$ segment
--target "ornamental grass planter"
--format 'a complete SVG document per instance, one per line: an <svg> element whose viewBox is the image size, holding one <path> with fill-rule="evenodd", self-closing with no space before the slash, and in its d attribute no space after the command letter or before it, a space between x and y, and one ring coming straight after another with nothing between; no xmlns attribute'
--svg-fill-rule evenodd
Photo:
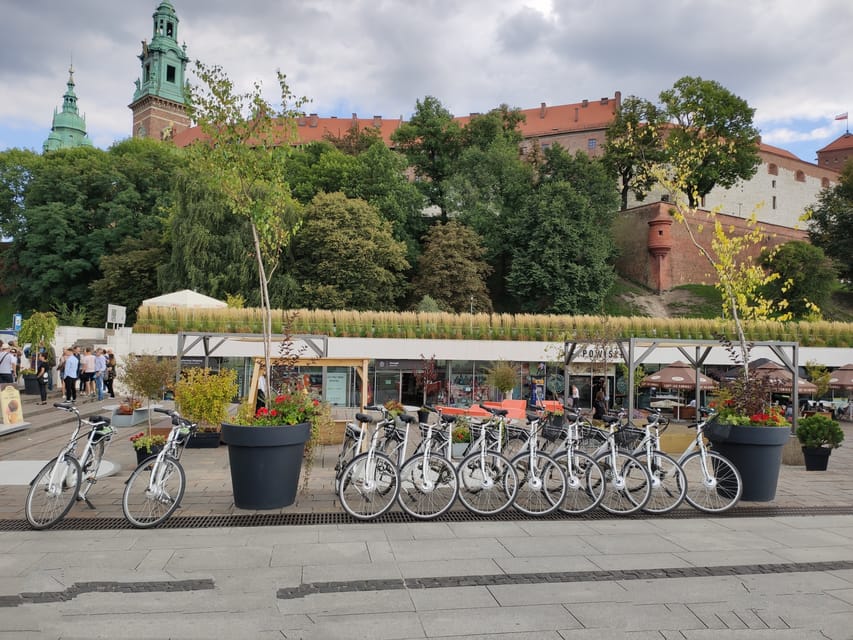
<svg viewBox="0 0 853 640"><path fill-rule="evenodd" d="M804 447L802 449L805 466L806 471L827 471L829 457L832 451L830 447Z"/></svg>
<svg viewBox="0 0 853 640"><path fill-rule="evenodd" d="M774 500L781 466L783 446L793 437L789 427L763 426L746 426L712 422L705 427L704 434L714 445L714 450L730 460L739 471L743 482L743 491L741 499L746 501L767 502Z"/></svg>
<svg viewBox="0 0 853 640"><path fill-rule="evenodd" d="M289 506L295 501L298 488L305 446L311 435L311 423L303 423L296 425L266 426L250 426L222 423L221 439L227 446L235 506L241 509L255 510L274 509Z"/></svg>

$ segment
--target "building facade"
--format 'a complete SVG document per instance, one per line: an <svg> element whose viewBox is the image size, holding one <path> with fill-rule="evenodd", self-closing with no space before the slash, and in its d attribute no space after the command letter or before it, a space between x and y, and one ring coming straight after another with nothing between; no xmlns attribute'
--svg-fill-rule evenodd
<svg viewBox="0 0 853 640"><path fill-rule="evenodd" d="M92 141L87 137L85 117L80 115L77 104L77 97L75 92L74 71L73 66L69 68L69 75L66 92L63 97L63 105L61 111L54 109L51 132L43 144L43 152L66 148L70 148L82 146L92 146Z"/></svg>
<svg viewBox="0 0 853 640"><path fill-rule="evenodd" d="M853 135L847 130L844 134L817 152L818 160L818 165L824 168L840 172L845 164L853 159Z"/></svg>
<svg viewBox="0 0 853 640"><path fill-rule="evenodd" d="M141 63L141 77L135 81L136 89L129 107L133 114L132 136L136 137L162 139L171 139L178 133L188 128L190 123L186 108L185 90L186 86L185 73L189 58L186 52L186 45L179 46L177 38L179 21L174 8L168 0L163 0L153 14L153 30L151 42L142 41L142 51L138 57Z"/></svg>

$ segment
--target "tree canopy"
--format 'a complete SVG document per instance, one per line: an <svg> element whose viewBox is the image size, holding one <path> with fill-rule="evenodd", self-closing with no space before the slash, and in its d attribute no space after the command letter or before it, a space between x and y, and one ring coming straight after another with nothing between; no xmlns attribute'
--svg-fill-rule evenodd
<svg viewBox="0 0 853 640"><path fill-rule="evenodd" d="M661 126L665 120L663 112L653 103L635 96L629 96L621 104L615 115L614 122L607 128L605 151L603 158L604 165L610 175L618 180L620 185L621 209L626 210L628 203L628 195L632 192L641 202L657 180L650 168L663 161L663 146L661 138Z"/></svg>
<svg viewBox="0 0 853 640"><path fill-rule="evenodd" d="M853 162L848 162L843 169L838 183L822 190L810 216L809 233L810 240L817 246L823 249L826 255L836 261L840 278L853 283L853 248L853 186Z"/></svg>
<svg viewBox="0 0 853 640"><path fill-rule="evenodd" d="M836 271L834 265L825 255L822 249L806 242L798 241L791 241L773 250L765 250L761 257L761 264L765 269L772 270L779 275L765 284L762 293L764 297L774 302L774 306L794 320L798 320L816 316L829 299L837 283Z"/></svg>
<svg viewBox="0 0 853 640"><path fill-rule="evenodd" d="M754 110L746 101L732 93L717 82L696 77L685 76L675 82L671 89L662 91L660 96L666 115L674 126L668 128L664 137L665 161L672 167L676 182L687 196L689 207L694 208L717 185L727 188L754 175L760 162L758 151L758 132L753 123Z"/></svg>
<svg viewBox="0 0 853 640"><path fill-rule="evenodd" d="M293 257L292 274L299 288L295 303L309 308L394 310L407 293L404 272L410 267L405 258L405 245L393 238L390 223L382 219L377 209L363 200L348 198L342 193L320 193L305 207L303 225L294 238L292 247Z"/></svg>
<svg viewBox="0 0 853 640"><path fill-rule="evenodd" d="M470 311L481 312L490 312L493 306L484 280L492 268L482 259L486 252L478 236L472 229L457 221L453 220L445 224L439 223L431 227L424 240L424 250L420 257L413 284L417 297L430 296L444 309L458 312Z"/></svg>

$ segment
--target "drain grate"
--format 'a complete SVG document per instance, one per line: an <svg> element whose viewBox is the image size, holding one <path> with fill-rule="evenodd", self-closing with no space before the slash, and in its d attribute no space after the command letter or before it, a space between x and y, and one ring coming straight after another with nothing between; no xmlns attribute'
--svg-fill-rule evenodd
<svg viewBox="0 0 853 640"><path fill-rule="evenodd" d="M166 521L160 528L179 529L231 527L332 525L363 524L367 522L380 524L420 522L401 511L392 511L374 520L368 521L357 520L344 513L276 513L230 514L198 516L175 516ZM636 519L649 518L689 519L711 517L727 518L838 515L853 515L853 506L779 507L770 506L756 507L749 506L736 508L724 514L711 515L687 508L681 508L667 514L654 515L640 514L627 517ZM112 530L133 528L124 518L66 518L53 528L61 530ZM512 521L530 520L523 514L511 511L488 517L479 516L464 510L453 510L434 520L438 522ZM538 519L547 521L625 519L600 510L581 516L572 516L561 514L553 514ZM0 520L0 531L21 531L30 529L26 520Z"/></svg>

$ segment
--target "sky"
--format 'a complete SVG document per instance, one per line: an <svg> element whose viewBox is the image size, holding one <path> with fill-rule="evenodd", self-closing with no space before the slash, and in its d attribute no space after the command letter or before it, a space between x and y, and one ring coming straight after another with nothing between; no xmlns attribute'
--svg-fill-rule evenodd
<svg viewBox="0 0 853 640"><path fill-rule="evenodd" d="M815 162L816 151L844 133L847 123L834 117L853 110L853 3L848 0L539 0L191 0L171 0L179 18L178 37L191 59L221 66L240 90L260 80L271 101L277 97L276 70L284 71L295 94L311 98L305 110L322 116L410 118L417 100L432 94L454 115L484 112L505 102L512 107L529 108L613 97L616 91L658 102L659 93L687 74L716 81L748 102L764 142L790 151L805 161ZM0 150L16 147L40 150L49 133L54 109L61 108L69 64L73 62L78 105L94 145L103 148L130 136L132 120L129 108L140 67L141 40L151 40L156 0L2 0L4 20L0 21Z"/></svg>

